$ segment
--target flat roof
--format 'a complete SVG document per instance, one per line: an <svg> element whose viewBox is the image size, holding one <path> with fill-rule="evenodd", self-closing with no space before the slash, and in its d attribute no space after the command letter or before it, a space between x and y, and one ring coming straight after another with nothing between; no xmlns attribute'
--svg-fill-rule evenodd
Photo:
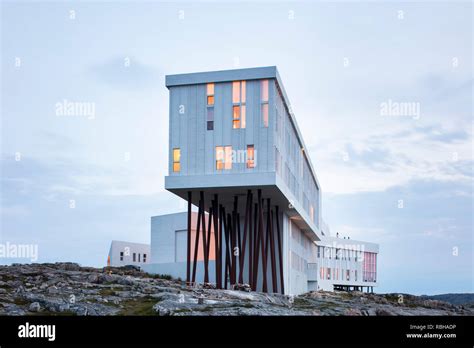
<svg viewBox="0 0 474 348"><path fill-rule="evenodd" d="M276 66L270 66L268 67L263 67L227 70L203 72L190 73L170 75L166 75L166 87L200 84L211 82L229 82L239 80L268 79L275 78L276 80L278 74Z"/></svg>
<svg viewBox="0 0 474 348"><path fill-rule="evenodd" d="M166 87L181 86L197 84L202 84L212 82L227 82L239 80L270 79L275 79L283 97L284 103L290 118L292 124L297 134L298 139L302 148L304 157L307 161L312 173L313 178L320 192L322 192L318 179L310 158L309 159L307 148L305 144L301 133L290 105L289 99L284 88L276 66L269 66L265 67L260 67L226 70L202 72L180 74L166 75Z"/></svg>

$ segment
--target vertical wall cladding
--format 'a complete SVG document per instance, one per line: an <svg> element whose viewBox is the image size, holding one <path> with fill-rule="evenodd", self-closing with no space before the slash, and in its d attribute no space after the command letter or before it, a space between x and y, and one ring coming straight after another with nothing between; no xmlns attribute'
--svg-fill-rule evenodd
<svg viewBox="0 0 474 348"><path fill-rule="evenodd" d="M207 130L207 119L206 84L178 86L170 88L170 130L169 171L170 175L193 175L238 173L245 172L263 172L274 171L273 140L273 134L275 111L275 107L269 107L269 127L264 127L261 114L260 89L261 80L246 80L246 128L233 129L232 114L232 82L215 83L214 120L214 130ZM231 170L216 170L216 146L232 146L236 156ZM246 155L247 145L254 145L256 160L256 168L247 168L246 161ZM173 172L173 148L181 148L181 172ZM271 82L269 86L269 105L275 105L275 83Z"/></svg>
<svg viewBox="0 0 474 348"><path fill-rule="evenodd" d="M274 141L274 145L273 154L276 172L281 177L295 197L302 205L317 227L319 227L320 205L320 192L315 180L312 175L311 169L303 151L302 147L281 93L278 88L275 88L275 94Z"/></svg>

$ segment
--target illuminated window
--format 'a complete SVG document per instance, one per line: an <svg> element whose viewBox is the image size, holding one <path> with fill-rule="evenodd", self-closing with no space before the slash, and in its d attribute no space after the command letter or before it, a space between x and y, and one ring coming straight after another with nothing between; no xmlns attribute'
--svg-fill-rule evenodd
<svg viewBox="0 0 474 348"><path fill-rule="evenodd" d="M214 107L208 107L207 110L207 130L213 130L214 128Z"/></svg>
<svg viewBox="0 0 474 348"><path fill-rule="evenodd" d="M232 169L232 146L217 146L216 149L216 169L219 170L227 170Z"/></svg>
<svg viewBox="0 0 474 348"><path fill-rule="evenodd" d="M180 149L178 148L174 148L173 151L173 172L180 172L180 155L181 157Z"/></svg>
<svg viewBox="0 0 474 348"><path fill-rule="evenodd" d="M254 168L255 166L255 154L254 145L247 145L247 168Z"/></svg>
<svg viewBox="0 0 474 348"><path fill-rule="evenodd" d="M240 119L241 114L240 111L240 106L238 105L234 105L233 108L233 128L240 128L241 124Z"/></svg>
<svg viewBox="0 0 474 348"><path fill-rule="evenodd" d="M209 106L213 106L214 104L214 83L208 83L207 86L207 105Z"/></svg>
<svg viewBox="0 0 474 348"><path fill-rule="evenodd" d="M245 107L246 99L246 81L234 81L232 84L232 91L233 113L233 128L236 129L241 128L245 128L246 124L246 111Z"/></svg>
<svg viewBox="0 0 474 348"><path fill-rule="evenodd" d="M269 81L267 80L261 80L261 101L264 102L268 102L269 100Z"/></svg>

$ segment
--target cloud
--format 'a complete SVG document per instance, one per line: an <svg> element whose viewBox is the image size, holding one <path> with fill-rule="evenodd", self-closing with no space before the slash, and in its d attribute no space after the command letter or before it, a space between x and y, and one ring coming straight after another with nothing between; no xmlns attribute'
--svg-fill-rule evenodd
<svg viewBox="0 0 474 348"><path fill-rule="evenodd" d="M472 230L473 218L472 187L471 183L458 183L433 180L415 180L402 185L392 187L384 191L364 192L345 194L331 194L323 196L323 218L330 224L332 236L339 232L340 237L348 236L352 239L379 243L380 249L378 267L380 286L378 291L387 292L433 293L439 291L439 279L445 279L445 291L471 291L472 259ZM399 208L399 200L403 200L403 208ZM456 193L465 191L466 195L460 195ZM420 275L416 282L416 274ZM393 281L394 276L398 281Z"/></svg>
<svg viewBox="0 0 474 348"><path fill-rule="evenodd" d="M156 70L153 66L145 64L133 57L124 56L122 57L114 57L105 62L95 65L90 68L90 72L98 79L102 82L111 86L123 89L142 89L159 84L159 78L162 74Z"/></svg>
<svg viewBox="0 0 474 348"><path fill-rule="evenodd" d="M466 130L462 129L457 129L453 130L445 129L440 125L435 126L416 127L413 132L418 133L423 135L427 141L431 141L448 144L457 142L461 142L469 140L470 135Z"/></svg>

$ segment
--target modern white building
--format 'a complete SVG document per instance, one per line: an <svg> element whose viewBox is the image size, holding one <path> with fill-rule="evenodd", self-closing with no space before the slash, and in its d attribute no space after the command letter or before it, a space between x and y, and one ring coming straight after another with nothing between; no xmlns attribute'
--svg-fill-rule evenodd
<svg viewBox="0 0 474 348"><path fill-rule="evenodd" d="M107 265L109 266L118 267L122 266L131 265L142 267L150 263L150 245L146 244L138 243L134 243L122 241L117 241L113 240L111 244L107 260Z"/></svg>
<svg viewBox="0 0 474 348"><path fill-rule="evenodd" d="M166 85L170 91L169 120L169 175L165 177L165 188L188 202L188 212L152 217L151 236L152 263L145 269L158 273L165 273L185 279L190 283L199 282L213 283L219 288L226 288L239 283L247 283L255 290L296 294L319 289L331 290L341 288L373 289L377 285L376 270L378 245L370 243L331 236L328 228L322 220L321 188L276 67L256 68L173 75L166 76ZM198 207L198 212L192 212L191 205Z"/></svg>

